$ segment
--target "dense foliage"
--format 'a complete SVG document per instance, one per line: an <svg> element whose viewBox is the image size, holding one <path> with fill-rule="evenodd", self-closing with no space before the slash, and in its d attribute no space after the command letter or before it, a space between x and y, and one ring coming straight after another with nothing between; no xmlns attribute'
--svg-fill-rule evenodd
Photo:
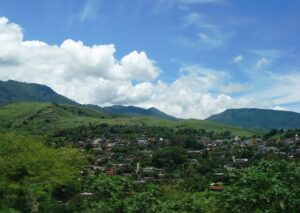
<svg viewBox="0 0 300 213"><path fill-rule="evenodd" d="M262 161L256 166L240 170L234 173L232 184L227 189L224 194L224 208L229 212L295 212L295 213L300 211L300 166L294 163L290 163L280 160L278 161Z"/></svg>
<svg viewBox="0 0 300 213"><path fill-rule="evenodd" d="M73 187L75 178L80 174L80 167L82 166L83 160L81 156L77 150L69 148L65 148L57 149L49 148L42 144L39 138L26 137L8 133L0 135L0 193L0 209L7 209L12 208L24 212L32 212L43 211L47 212L46 209L51 209L53 205L62 194L54 194L64 186Z"/></svg>

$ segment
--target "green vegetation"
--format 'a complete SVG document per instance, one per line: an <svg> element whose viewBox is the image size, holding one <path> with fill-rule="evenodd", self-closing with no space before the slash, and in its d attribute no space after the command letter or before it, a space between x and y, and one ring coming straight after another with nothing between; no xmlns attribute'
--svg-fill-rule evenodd
<svg viewBox="0 0 300 213"><path fill-rule="evenodd" d="M188 120L168 120L148 117L136 116L137 117L118 115L114 115L109 113L101 112L80 106L66 105L51 103L23 102L19 102L0 107L0 131L10 130L27 131L34 133L47 133L62 129L75 127L92 123L106 123L110 125L114 125L118 124L123 125L137 125L158 126L178 129L183 128L190 128L203 129L207 131L214 131L218 133L228 131L232 132L233 135L244 136L251 136L258 133L257 132L226 125L210 122L192 119Z"/></svg>
<svg viewBox="0 0 300 213"><path fill-rule="evenodd" d="M31 101L50 102L54 102L64 104L69 104L78 105L77 103L63 96L56 93L50 88L44 85L36 84L24 83L10 80L5 82L4 81L0 81L0 105L4 105L9 103L23 101Z"/></svg>
<svg viewBox="0 0 300 213"><path fill-rule="evenodd" d="M62 105L47 103L20 102L4 106L0 108L0 130L9 130L26 131L32 133L47 133L52 132L58 129L74 127L86 124L96 122L100 122L103 118L114 117L106 113L103 113L81 107L78 107L70 105Z"/></svg>
<svg viewBox="0 0 300 213"><path fill-rule="evenodd" d="M261 129L265 130L277 128L275 129L289 129L300 128L300 114L298 113L286 111L281 111L261 109L230 109L218 114L214 115L205 120L210 121L226 124L237 126L243 128Z"/></svg>
<svg viewBox="0 0 300 213"><path fill-rule="evenodd" d="M264 135L263 139L251 138L256 132L212 122L195 120L170 120L147 117L116 115L79 106L51 103L19 102L0 107L0 179L0 213L16 213L47 212L60 213L170 213L218 213L287 212L295 213L300 211L300 168L298 151L299 147L299 130L272 130ZM253 145L252 141L260 140L259 144ZM236 134L244 139L235 138ZM268 148L272 151L262 151Z"/></svg>
<svg viewBox="0 0 300 213"><path fill-rule="evenodd" d="M295 213L300 211L300 171L299 164L294 163L290 163L280 160L278 161L262 161L256 166L240 170L233 174L232 184L225 191L223 198L225 202L224 208L225 208L227 212L293 212Z"/></svg>
<svg viewBox="0 0 300 213"><path fill-rule="evenodd" d="M8 209L14 209L23 212L47 212L61 198L68 196L67 191L65 194L59 192L66 187L70 189L76 187L76 178L80 173L80 169L83 164L83 159L80 154L76 149L68 148L53 149L45 146L40 138L18 135L10 133L0 134L0 171L0 209L4 212L10 212ZM11 212L16 212L12 210Z"/></svg>

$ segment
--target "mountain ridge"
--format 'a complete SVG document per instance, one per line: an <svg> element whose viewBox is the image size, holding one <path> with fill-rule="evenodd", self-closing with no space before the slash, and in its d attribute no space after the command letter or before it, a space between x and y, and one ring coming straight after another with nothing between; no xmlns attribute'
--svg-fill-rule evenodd
<svg viewBox="0 0 300 213"><path fill-rule="evenodd" d="M70 99L57 93L51 88L47 86L42 84L21 82L12 80L6 81L0 81L0 106L16 102L32 101L35 102L50 102L62 104L66 104L85 107L91 109L98 111L103 113L104 112L122 115L144 116L148 116L162 119L175 120L176 118L165 113L153 107L146 109L140 107L132 106L115 105L108 107L101 107L97 105L87 104L81 104Z"/></svg>
<svg viewBox="0 0 300 213"><path fill-rule="evenodd" d="M275 110L269 109L247 108L242 108L238 109L228 109L223 112L211 116L204 120L211 121L226 124L237 126L242 128L261 129L267 130L270 129L289 129L300 128L300 113L289 111Z"/></svg>
<svg viewBox="0 0 300 213"><path fill-rule="evenodd" d="M171 120L175 120L178 119L165 113L153 107L151 107L147 109L134 106L112 105L114 106L104 107L102 108L107 112L113 113L114 114L131 115L135 116L141 114L145 116L149 116L159 118Z"/></svg>
<svg viewBox="0 0 300 213"><path fill-rule="evenodd" d="M68 98L57 93L51 88L45 85L33 83L20 82L12 80L7 80L9 81L0 81L0 105L3 105L15 102L24 101L31 101L50 102L54 102L64 104L79 105L78 103Z"/></svg>

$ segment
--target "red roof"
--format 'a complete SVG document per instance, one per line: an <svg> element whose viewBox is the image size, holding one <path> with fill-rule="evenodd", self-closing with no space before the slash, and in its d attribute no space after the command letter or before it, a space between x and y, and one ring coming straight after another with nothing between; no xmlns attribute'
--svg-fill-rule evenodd
<svg viewBox="0 0 300 213"><path fill-rule="evenodd" d="M222 185L217 184L209 186L209 190L222 191L224 190L224 186Z"/></svg>

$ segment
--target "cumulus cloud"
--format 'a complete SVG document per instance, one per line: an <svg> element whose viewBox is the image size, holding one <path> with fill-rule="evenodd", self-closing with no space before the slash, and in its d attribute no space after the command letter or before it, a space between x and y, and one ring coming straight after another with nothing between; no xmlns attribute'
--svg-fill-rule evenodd
<svg viewBox="0 0 300 213"><path fill-rule="evenodd" d="M218 91L219 85L225 85L230 78L226 72L198 66L183 66L180 70L178 79L172 82L165 82L157 79L161 72L155 61L149 58L145 52L133 51L119 59L115 57L116 47L112 44L87 46L83 42L70 39L65 40L59 45L50 45L41 41L24 41L22 29L19 25L9 22L7 18L0 18L0 80L12 79L22 81L39 83L48 85L58 92L81 103L91 103L103 106L118 104L129 105L134 105L142 107L155 107L177 117L188 118L204 118L229 108L235 108L253 106L254 100L248 97L234 98L226 94L226 90L241 90L242 86L235 84L230 84L223 88L224 91ZM279 100L277 105L281 104Z"/></svg>

